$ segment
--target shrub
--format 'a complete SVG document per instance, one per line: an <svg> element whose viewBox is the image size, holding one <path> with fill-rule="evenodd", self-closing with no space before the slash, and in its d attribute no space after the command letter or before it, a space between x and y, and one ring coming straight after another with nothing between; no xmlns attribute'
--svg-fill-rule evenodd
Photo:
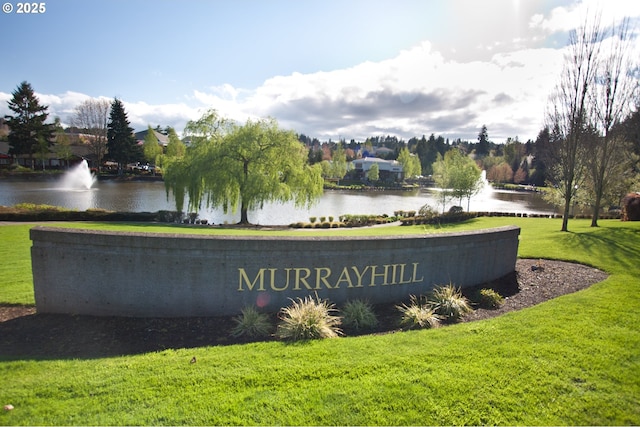
<svg viewBox="0 0 640 427"><path fill-rule="evenodd" d="M355 215L345 214L340 217L340 220L345 223L347 227L360 227L372 225L376 223L377 219L377 215Z"/></svg>
<svg viewBox="0 0 640 427"><path fill-rule="evenodd" d="M317 218L318 217L312 216L314 217L310 217L309 220L312 224L316 222Z"/></svg>
<svg viewBox="0 0 640 427"><path fill-rule="evenodd" d="M378 321L371 305L367 301L359 300L353 300L347 302L342 309L342 313L343 317L342 322L344 326L356 330L367 329L371 329L377 326Z"/></svg>
<svg viewBox="0 0 640 427"><path fill-rule="evenodd" d="M177 223L182 222L182 219L185 213L174 211L161 210L157 212L157 218L156 220L160 222L168 222L172 223L177 222Z"/></svg>
<svg viewBox="0 0 640 427"><path fill-rule="evenodd" d="M488 309L496 309L500 307L504 302L504 298L497 292L492 289L480 289L478 297L480 307Z"/></svg>
<svg viewBox="0 0 640 427"><path fill-rule="evenodd" d="M343 333L338 327L341 323L341 318L332 314L336 311L333 304L326 300L320 300L316 295L316 299L309 296L303 299L292 300L292 305L281 309L279 317L281 321L277 328L276 336L281 339L296 341L309 339L328 338L337 337Z"/></svg>
<svg viewBox="0 0 640 427"><path fill-rule="evenodd" d="M410 305L403 304L395 307L401 312L400 326L404 329L414 329L435 328L440 325L440 317L434 310L430 303L423 297L417 297L414 295L410 295Z"/></svg>
<svg viewBox="0 0 640 427"><path fill-rule="evenodd" d="M433 290L431 302L435 312L447 321L458 321L463 315L472 311L472 309L469 302L453 284L439 287Z"/></svg>
<svg viewBox="0 0 640 427"><path fill-rule="evenodd" d="M253 338L268 336L272 330L272 325L267 314L258 312L258 310L254 307L247 307L242 310L241 315L234 317L233 320L236 324L230 333L235 337L239 337L244 335Z"/></svg>
<svg viewBox="0 0 640 427"><path fill-rule="evenodd" d="M418 215L423 218L427 220L431 220L439 215L438 210L432 206L428 204L424 204L419 210Z"/></svg>

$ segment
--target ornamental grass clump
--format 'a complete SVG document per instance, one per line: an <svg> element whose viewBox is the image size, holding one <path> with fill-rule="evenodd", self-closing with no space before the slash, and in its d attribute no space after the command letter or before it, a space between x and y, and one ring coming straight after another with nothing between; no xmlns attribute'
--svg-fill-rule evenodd
<svg viewBox="0 0 640 427"><path fill-rule="evenodd" d="M410 295L410 305L403 304L395 307L401 312L400 326L404 329L424 329L435 328L440 326L441 317L436 313L428 300L424 296L417 297L414 295Z"/></svg>
<svg viewBox="0 0 640 427"><path fill-rule="evenodd" d="M452 284L436 287L432 293L430 301L434 310L444 321L451 322L455 322L459 320L466 314L473 311L469 302L462 294L461 291Z"/></svg>
<svg viewBox="0 0 640 427"><path fill-rule="evenodd" d="M247 307L241 310L241 315L233 318L233 320L236 324L230 333L235 337L246 336L252 338L260 338L269 336L271 334L273 326L267 314L261 313L254 307Z"/></svg>
<svg viewBox="0 0 640 427"><path fill-rule="evenodd" d="M351 300L346 303L342 309L342 323L344 327L356 330L362 330L373 329L378 325L378 321L371 305L366 301L357 299L355 300Z"/></svg>
<svg viewBox="0 0 640 427"><path fill-rule="evenodd" d="M276 336L281 339L294 341L336 337L342 334L340 327L342 319L334 314L336 312L335 305L326 300L320 300L316 295L316 299L309 296L302 299L292 300L292 305L281 309L279 317L281 320L277 327Z"/></svg>
<svg viewBox="0 0 640 427"><path fill-rule="evenodd" d="M481 308L490 309L496 309L500 307L504 304L504 299L499 293L492 289L485 288L480 290L478 296L478 303Z"/></svg>

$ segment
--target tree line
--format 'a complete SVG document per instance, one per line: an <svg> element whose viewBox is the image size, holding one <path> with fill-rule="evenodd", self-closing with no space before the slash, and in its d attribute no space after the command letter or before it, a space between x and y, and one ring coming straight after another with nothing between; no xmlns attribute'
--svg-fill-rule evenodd
<svg viewBox="0 0 640 427"><path fill-rule="evenodd" d="M163 156L181 156L186 147L173 128L168 127L161 131L167 135L169 142L165 151L149 127L143 146L138 145L122 101L116 98L111 101L103 99L89 99L76 106L70 118L71 127L83 136L83 143L88 146L99 171L105 161L111 161L117 164L118 173L122 174L127 164L144 161L162 163ZM48 113L48 106L40 104L31 85L24 80L12 93L12 97L8 103L9 108L15 114L5 116L4 121L10 130L6 138L9 144L8 154L15 157L25 156L32 161L39 158L44 166L44 160L51 149L62 159L71 158L70 142L58 118L52 123L47 123Z"/></svg>

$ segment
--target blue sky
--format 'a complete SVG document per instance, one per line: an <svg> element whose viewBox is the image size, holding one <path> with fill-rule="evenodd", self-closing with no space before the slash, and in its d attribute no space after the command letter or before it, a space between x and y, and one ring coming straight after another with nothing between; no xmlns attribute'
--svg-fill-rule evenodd
<svg viewBox="0 0 640 427"><path fill-rule="evenodd" d="M28 81L51 113L67 124L75 106L87 98L121 98L136 131L149 124L182 128L188 119L196 119L208 108L216 108L222 115L238 120L272 116L284 127L324 140L343 138L360 140L372 135L394 135L406 139L433 133L451 138L475 139L482 124L488 127L490 139L502 143L507 137L534 138L542 124L546 99L558 77L568 32L589 11L601 10L604 23L626 16L640 19L640 2L625 0L481 0L308 1L278 0L54 0L46 1L44 14L16 14L17 1L1 0L13 6L13 12L0 14L0 39L3 45L0 69L0 116L10 113L5 103L22 80Z"/></svg>

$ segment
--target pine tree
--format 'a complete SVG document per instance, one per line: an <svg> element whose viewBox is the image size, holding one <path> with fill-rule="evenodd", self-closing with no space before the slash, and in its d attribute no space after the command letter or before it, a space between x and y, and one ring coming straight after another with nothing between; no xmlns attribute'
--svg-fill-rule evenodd
<svg viewBox="0 0 640 427"><path fill-rule="evenodd" d="M487 129L486 125L483 125L478 135L478 142L476 148L476 154L481 157L487 156L489 153L489 142Z"/></svg>
<svg viewBox="0 0 640 427"><path fill-rule="evenodd" d="M121 101L117 98L112 102L109 122L107 128L107 140L108 158L118 163L118 168L119 174L122 174L126 164L139 158L141 153L139 148L133 135L133 130L130 126L124 107Z"/></svg>
<svg viewBox="0 0 640 427"><path fill-rule="evenodd" d="M47 110L48 106L41 106L30 84L25 81L23 81L12 94L12 98L8 103L9 108L15 113L15 116L5 116L7 123L11 130L11 132L8 136L10 155L27 155L32 158L38 149L42 149L44 145L48 146L52 144L53 132L53 125L44 123L48 116Z"/></svg>

